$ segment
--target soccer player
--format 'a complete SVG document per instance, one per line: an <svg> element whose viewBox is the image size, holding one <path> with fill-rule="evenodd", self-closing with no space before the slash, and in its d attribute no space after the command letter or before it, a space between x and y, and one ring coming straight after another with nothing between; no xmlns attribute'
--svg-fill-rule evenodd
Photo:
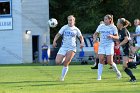
<svg viewBox="0 0 140 93"><path fill-rule="evenodd" d="M136 26L135 32L136 33L131 36L136 37L136 41L137 43L135 48L131 48L136 51L134 51L134 52L138 51L140 48L140 20L139 19L135 19L134 22L135 27Z"/></svg>
<svg viewBox="0 0 140 93"><path fill-rule="evenodd" d="M108 64L110 64L112 67L114 72L115 70L117 77L118 78L120 79L121 78L121 74L116 65L113 61L114 49L114 43L113 39L117 39L119 38L118 33L117 27L114 24L113 20L113 16L111 15L106 15L104 18L104 24L100 24L97 29L93 36L94 41L99 34L100 34L100 43L98 52L100 63L98 65L98 76L97 80L101 80L102 71L104 62L105 55L106 55Z"/></svg>
<svg viewBox="0 0 140 93"><path fill-rule="evenodd" d="M136 80L136 79L132 72L129 68L135 68L137 64L138 66L139 62L132 62L132 57L131 59L132 53L130 47L132 44L130 43L131 37L130 39L130 34L126 27L132 24L127 20L124 18L120 18L119 20L118 18L117 26L119 30L119 34L120 38L119 37L120 43L118 46L119 48L121 45L124 53L123 58L123 68L127 75L131 78L130 81L131 82L135 82Z"/></svg>
<svg viewBox="0 0 140 93"><path fill-rule="evenodd" d="M64 79L68 71L68 66L70 63L75 54L76 50L76 39L77 35L79 37L81 42L80 43L80 48L84 48L83 47L84 42L83 37L80 31L75 25L75 17L72 15L71 15L67 17L68 23L68 24L63 26L56 35L53 41L53 47L56 47L57 46L57 42L56 42L61 35L63 37L62 44L57 54L56 58L55 62L56 60L56 64L61 64L64 57L65 57L64 64L64 66L62 70L61 81L64 81Z"/></svg>

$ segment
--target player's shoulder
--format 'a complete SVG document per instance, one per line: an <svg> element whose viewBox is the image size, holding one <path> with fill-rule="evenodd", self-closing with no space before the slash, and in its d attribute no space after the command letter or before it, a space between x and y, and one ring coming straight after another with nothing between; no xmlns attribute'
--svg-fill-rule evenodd
<svg viewBox="0 0 140 93"><path fill-rule="evenodd" d="M116 25L112 24L110 24L110 27L115 28L117 28Z"/></svg>
<svg viewBox="0 0 140 93"><path fill-rule="evenodd" d="M81 31L80 30L77 26L73 26L72 28L77 31Z"/></svg>
<svg viewBox="0 0 140 93"><path fill-rule="evenodd" d="M138 25L137 28L138 29L140 30L140 25Z"/></svg>
<svg viewBox="0 0 140 93"><path fill-rule="evenodd" d="M66 25L62 26L62 28L67 28L68 26L69 25Z"/></svg>
<svg viewBox="0 0 140 93"><path fill-rule="evenodd" d="M107 26L105 24L101 24L97 27L102 27Z"/></svg>

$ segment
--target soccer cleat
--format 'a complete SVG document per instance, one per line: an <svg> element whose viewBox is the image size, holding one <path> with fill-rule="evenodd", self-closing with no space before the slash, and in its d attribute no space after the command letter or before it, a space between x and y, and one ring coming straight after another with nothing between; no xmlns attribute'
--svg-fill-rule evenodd
<svg viewBox="0 0 140 93"><path fill-rule="evenodd" d="M64 78L60 78L60 81L64 81Z"/></svg>
<svg viewBox="0 0 140 93"><path fill-rule="evenodd" d="M122 76L119 70L116 74L117 74L117 78L120 79L121 79Z"/></svg>
<svg viewBox="0 0 140 93"><path fill-rule="evenodd" d="M101 76L97 76L99 77L96 79L100 81L101 80Z"/></svg>
<svg viewBox="0 0 140 93"><path fill-rule="evenodd" d="M98 69L98 67L96 65L95 67L91 67L91 69Z"/></svg>
<svg viewBox="0 0 140 93"><path fill-rule="evenodd" d="M136 82L136 80L135 76L133 77L128 81L131 82Z"/></svg>

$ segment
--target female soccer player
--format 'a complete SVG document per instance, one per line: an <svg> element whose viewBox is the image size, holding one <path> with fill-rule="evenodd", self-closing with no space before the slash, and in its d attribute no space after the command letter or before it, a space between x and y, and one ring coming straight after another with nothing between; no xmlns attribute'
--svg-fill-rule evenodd
<svg viewBox="0 0 140 93"><path fill-rule="evenodd" d="M130 58L128 57L132 56L129 54L131 53L130 46L131 45L129 41L130 41L131 37L130 39L130 34L128 30L125 28L130 25L131 25L129 21L124 18L120 18L119 20L118 18L117 26L119 30L120 39L118 40L120 40L120 44L117 46L120 47L121 45L124 53L123 58L123 65L124 71L125 71L127 75L129 75L131 79L130 78L130 82L135 82L136 80L136 79L132 72L128 67L129 67L128 64L129 62L130 64ZM131 63L133 63L132 61Z"/></svg>
<svg viewBox="0 0 140 93"><path fill-rule="evenodd" d="M135 27L136 26L135 34L131 35L134 37L136 37L136 41L137 43L135 48L132 49L136 51L133 52L135 52L140 49L140 20L139 19L135 19L134 22Z"/></svg>
<svg viewBox="0 0 140 93"><path fill-rule="evenodd" d="M135 37L136 37L137 44L140 48L140 20L139 19L135 19L134 22L134 24L136 27L135 33L137 33L132 35Z"/></svg>
<svg viewBox="0 0 140 93"><path fill-rule="evenodd" d="M113 61L114 49L114 43L113 39L117 39L119 38L118 33L118 31L115 25L114 26L113 17L112 15L106 15L104 18L104 24L99 25L96 31L93 36L94 41L98 34L99 35L100 33L100 43L98 52L99 56L100 63L98 65L98 76L97 80L101 80L102 71L104 62L105 55L106 55L108 64L110 64L116 73L118 78L121 78L121 74L119 70L118 70L116 65Z"/></svg>
<svg viewBox="0 0 140 93"><path fill-rule="evenodd" d="M62 44L57 54L56 58L55 62L56 60L56 64L61 64L63 60L64 56L65 57L64 64L64 66L62 70L62 75L60 80L63 81L64 81L64 79L68 71L68 66L70 63L75 54L76 50L76 36L78 36L79 37L81 42L80 44L80 48L83 48L83 44L84 42L83 37L80 31L75 25L75 17L73 15L69 15L67 19L68 19L68 24L63 26L56 35L53 41L53 47L56 47L57 45L56 41L57 41L60 36L63 36Z"/></svg>

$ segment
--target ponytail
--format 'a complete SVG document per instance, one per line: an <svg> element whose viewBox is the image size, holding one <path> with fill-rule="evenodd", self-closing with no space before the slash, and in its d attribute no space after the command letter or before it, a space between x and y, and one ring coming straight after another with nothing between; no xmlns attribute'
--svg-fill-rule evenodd
<svg viewBox="0 0 140 93"><path fill-rule="evenodd" d="M127 20L125 18L122 18L118 19L121 24L125 27L131 26L131 23Z"/></svg>

